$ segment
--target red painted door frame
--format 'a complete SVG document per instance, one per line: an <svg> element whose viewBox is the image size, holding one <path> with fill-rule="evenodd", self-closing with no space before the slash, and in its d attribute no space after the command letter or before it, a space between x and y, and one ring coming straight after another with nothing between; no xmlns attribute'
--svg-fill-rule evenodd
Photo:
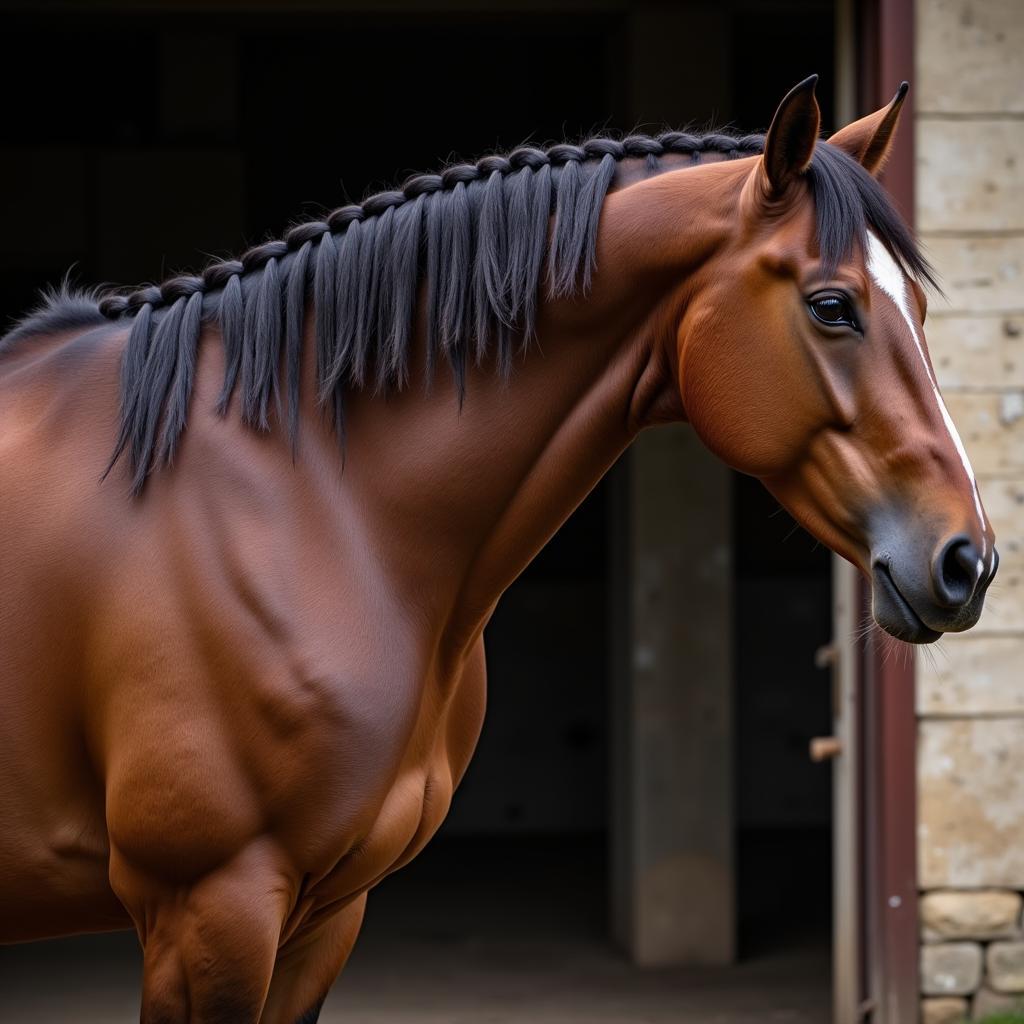
<svg viewBox="0 0 1024 1024"><path fill-rule="evenodd" d="M919 1014L919 944L917 872L916 722L914 657L912 648L890 649L875 635L865 647L862 677L864 717L862 763L864 903L864 945L865 1018L873 1024L914 1024ZM860 104L863 112L877 108L890 100L901 81L912 79L914 71L914 0L862 0L860 7ZM884 184L907 221L914 224L914 124L906 115L884 175Z"/></svg>

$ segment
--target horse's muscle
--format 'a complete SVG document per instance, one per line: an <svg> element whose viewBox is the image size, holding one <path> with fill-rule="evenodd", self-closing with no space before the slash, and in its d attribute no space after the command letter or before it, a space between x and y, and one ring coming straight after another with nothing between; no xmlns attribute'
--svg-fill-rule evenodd
<svg viewBox="0 0 1024 1024"><path fill-rule="evenodd" d="M131 900L139 874L161 885L183 885L216 871L255 843L270 842L292 886L283 934L297 937L415 853L439 825L478 736L483 707L482 641L464 662L436 665L427 631L406 611L372 556L357 514L335 515L336 483L326 494L305 486L306 474L282 471L279 457L264 455L265 440L239 431L240 448L225 456L225 421L204 414L205 372L186 449L174 473L157 479L140 503L127 505L119 479L98 484L103 452L82 440L100 422L113 422L119 338L109 331L34 350L26 342L15 366L0 366L0 511L4 601L0 618L1 755L0 915L6 940L130 925L115 891L138 919ZM218 502L245 496L239 513L226 518ZM69 362L91 377L90 389L67 375ZM174 509L172 518L151 514L154 501ZM219 475L220 492L207 490L210 472ZM12 599L18 592L36 595L30 603Z"/></svg>

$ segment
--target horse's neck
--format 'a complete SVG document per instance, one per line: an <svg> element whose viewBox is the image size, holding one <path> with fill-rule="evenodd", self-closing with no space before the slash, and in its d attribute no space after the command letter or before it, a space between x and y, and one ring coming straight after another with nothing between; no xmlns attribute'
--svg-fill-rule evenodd
<svg viewBox="0 0 1024 1024"><path fill-rule="evenodd" d="M718 242L728 215L726 203L709 195L708 174L697 169L642 182L608 196L599 239L598 274L588 297L542 304L537 340L517 362L507 383L486 366L471 370L461 411L444 371L429 390L417 373L406 391L386 402L358 394L350 405L346 474L349 484L368 495L378 536L402 590L428 603L432 613L446 618L453 648L463 647L486 620L498 597L583 499L644 425L683 416L674 364L675 334L686 298L686 282ZM701 230L687 230L687 219Z"/></svg>

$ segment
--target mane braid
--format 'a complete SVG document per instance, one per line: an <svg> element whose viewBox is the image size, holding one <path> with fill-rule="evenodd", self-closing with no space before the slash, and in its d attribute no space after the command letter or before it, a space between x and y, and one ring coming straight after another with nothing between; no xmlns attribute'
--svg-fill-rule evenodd
<svg viewBox="0 0 1024 1024"><path fill-rule="evenodd" d="M308 266L313 242L306 240L296 254L288 273L287 283L285 321L285 371L288 413L287 427L292 449L293 460L297 459L297 445L301 366L301 349L304 329ZM231 394L228 390L227 400L222 402L225 410Z"/></svg>
<svg viewBox="0 0 1024 1024"><path fill-rule="evenodd" d="M343 446L345 395L368 386L381 394L408 386L416 307L423 283L426 376L428 388L440 360L448 364L460 404L464 398L469 360L510 375L515 353L534 338L540 298L586 294L596 268L596 240L602 208L620 160L641 159L649 176L659 172L661 156L681 153L697 163L704 152L732 159L762 153L764 137L667 132L655 137L593 138L578 146L562 143L545 150L529 147L409 178L402 187L335 210L322 220L294 224L281 240L264 241L237 258L211 263L197 276L183 275L129 292L73 293L65 286L0 340L0 353L20 338L50 330L132 320L121 363L120 426L105 477L123 455L131 469L131 494L139 495L150 472L172 461L187 421L202 325L215 321L223 338L226 368L215 409L223 417L237 397L240 419L255 430L270 431L274 417L286 427L295 458L297 450L302 349L307 312L314 318L317 403L328 413ZM932 273L881 188L856 162L826 143L819 143L806 177L816 205L817 237L823 263L834 268L873 229L904 269L934 284Z"/></svg>

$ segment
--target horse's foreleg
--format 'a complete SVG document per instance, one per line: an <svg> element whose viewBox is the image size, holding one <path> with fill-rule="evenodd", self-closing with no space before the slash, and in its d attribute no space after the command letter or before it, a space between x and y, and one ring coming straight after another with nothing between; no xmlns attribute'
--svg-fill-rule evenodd
<svg viewBox="0 0 1024 1024"><path fill-rule="evenodd" d="M111 882L135 921L144 952L144 967L141 1024L258 1024L272 976L282 924L288 912L289 890L270 851L255 843L222 866L187 884L157 877L132 865L114 850L111 861Z"/></svg>
<svg viewBox="0 0 1024 1024"><path fill-rule="evenodd" d="M356 940L362 921L367 898L364 893L310 933L287 944L278 958L260 1024L315 1024L319 1017L320 1008L331 986L344 966Z"/></svg>

